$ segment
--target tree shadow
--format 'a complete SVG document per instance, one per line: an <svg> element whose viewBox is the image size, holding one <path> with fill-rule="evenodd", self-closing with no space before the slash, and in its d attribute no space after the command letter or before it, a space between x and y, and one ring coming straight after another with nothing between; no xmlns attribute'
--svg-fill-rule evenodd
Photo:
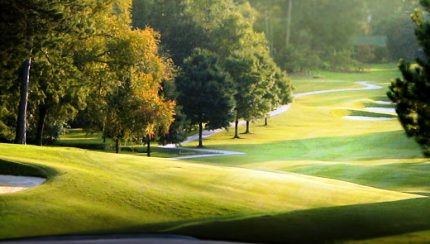
<svg viewBox="0 0 430 244"><path fill-rule="evenodd" d="M235 220L220 220L207 223L187 224L170 229L167 233L193 236L198 238L210 240L222 240L258 243L305 243L321 244L347 240L359 240L398 235L426 230L430 230L430 201L427 197L393 202L366 204L297 211L283 214L262 216Z"/></svg>

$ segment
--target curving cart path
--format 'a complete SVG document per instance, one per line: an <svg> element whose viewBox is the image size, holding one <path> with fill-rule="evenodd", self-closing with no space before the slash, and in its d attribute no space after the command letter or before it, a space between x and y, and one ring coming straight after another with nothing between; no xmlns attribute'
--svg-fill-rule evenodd
<svg viewBox="0 0 430 244"><path fill-rule="evenodd" d="M37 186L41 184L46 181L46 179L34 177L13 176L7 175L0 175L0 194L11 193L20 191L25 190L29 188ZM199 158L221 156L242 155L245 153L239 152L217 150L199 149L181 148L181 150L186 151L199 153L196 155L177 157L173 159L181 160ZM382 86L374 85L366 81L360 81L355 83L365 86L361 88L341 89L329 90L317 91L295 94L294 98L298 98L306 96L313 95L328 93L350 91L352 91L382 89ZM270 117L278 115L285 112L289 110L292 104L288 104L277 109L269 113ZM223 131L225 129L220 129L212 131L203 131L203 138L206 138L210 136ZM183 142L185 144L194 141L198 140L198 135L193 135L195 136L190 136L187 140ZM164 148L173 148L177 146L169 145ZM241 122L242 125L245 122Z"/></svg>
<svg viewBox="0 0 430 244"><path fill-rule="evenodd" d="M198 155L187 156L175 157L174 159L180 160L200 158L222 156L241 155L245 154L240 152L226 151L217 150L199 149L195 149L185 148L179 147L183 150L199 153ZM365 86L360 88L339 89L316 91L295 94L293 98L298 98L306 96L322 94L329 93L350 91L371 90L382 89L383 87L378 85L370 84L369 81L358 81L354 83ZM272 117L278 115L287 111L291 108L291 103L280 107L272 112L269 112L269 116ZM216 129L218 130L209 131L207 130L203 131L203 139L213 135L224 131L224 129ZM199 140L198 134L189 137L181 144L184 144L195 141ZM175 148L175 145L168 145L163 148ZM243 125L245 121L241 121L239 124Z"/></svg>

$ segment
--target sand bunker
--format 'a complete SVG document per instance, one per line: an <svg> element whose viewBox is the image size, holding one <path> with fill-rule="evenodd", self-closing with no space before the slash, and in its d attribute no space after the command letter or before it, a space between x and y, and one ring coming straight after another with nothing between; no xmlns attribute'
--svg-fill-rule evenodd
<svg viewBox="0 0 430 244"><path fill-rule="evenodd" d="M384 105L391 105L394 103L387 101L376 101L373 103Z"/></svg>
<svg viewBox="0 0 430 244"><path fill-rule="evenodd" d="M39 185L45 182L47 180L43 178L33 177L16 176L4 175L0 175L0 194L17 192L20 191L28 189Z"/></svg>

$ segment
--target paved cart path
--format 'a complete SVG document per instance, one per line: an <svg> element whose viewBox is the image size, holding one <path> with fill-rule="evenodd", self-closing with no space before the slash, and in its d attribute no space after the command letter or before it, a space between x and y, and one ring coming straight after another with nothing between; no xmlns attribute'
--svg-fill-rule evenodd
<svg viewBox="0 0 430 244"><path fill-rule="evenodd" d="M384 87L377 85L371 84L367 81L358 81L354 83L365 86L364 87L358 88L339 89L316 91L295 94L293 98L298 98L306 96L338 92L352 91L369 90L381 89ZM195 149L185 148L179 147L183 150L194 151L198 155L177 157L174 159L190 159L199 158L221 156L241 155L245 154L240 152L226 151L217 150L201 149ZM291 103L280 107L273 111L268 113L269 117L271 117L287 112L291 107ZM203 130L203 138L206 138L218 133L224 131L224 129L219 129L215 130ZM197 134L187 138L182 144L186 144L195 141L199 140L199 135ZM163 148L178 148L174 145L168 145ZM239 125L245 124L245 121L240 121ZM234 124L231 125L234 126Z"/></svg>

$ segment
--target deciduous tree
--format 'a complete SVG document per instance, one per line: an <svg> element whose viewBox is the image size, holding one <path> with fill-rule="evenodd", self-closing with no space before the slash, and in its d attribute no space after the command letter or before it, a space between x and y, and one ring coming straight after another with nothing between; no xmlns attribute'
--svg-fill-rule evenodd
<svg viewBox="0 0 430 244"><path fill-rule="evenodd" d="M64 53L58 50L79 39L91 33L92 14L95 7L103 4L98 2L83 0L71 1L67 0L57 1L36 1L30 0L18 1L0 0L1 17L0 26L3 39L0 46L3 64L0 68L2 73L1 82L6 83L19 82L19 105L15 111L17 116L15 143L21 144L26 143L27 120L28 115L30 79L35 74L39 75L40 80L44 79L62 83L63 79L56 79L58 74L69 75L68 70L74 64L69 56L63 56ZM32 62L49 64L49 68L45 65L38 65L45 68L46 73L39 70L31 70ZM16 93L17 86L9 86L11 95ZM42 77L41 72L51 77Z"/></svg>
<svg viewBox="0 0 430 244"><path fill-rule="evenodd" d="M219 63L219 57L216 55L206 50L197 49L191 57L187 58L182 69L176 79L177 89L179 93L178 100L178 104L183 107L183 111L190 120L192 125L199 125L199 147L203 147L202 134L204 128L211 130L229 127L229 122L233 119L234 100L233 96L234 92L234 85L230 78L229 74L223 70Z"/></svg>

